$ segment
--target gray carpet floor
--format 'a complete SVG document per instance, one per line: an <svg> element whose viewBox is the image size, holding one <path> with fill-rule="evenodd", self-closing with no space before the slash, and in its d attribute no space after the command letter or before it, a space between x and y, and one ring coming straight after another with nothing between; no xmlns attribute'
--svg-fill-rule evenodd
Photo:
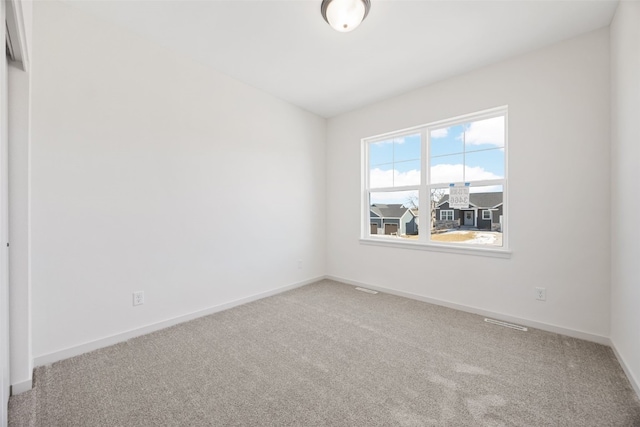
<svg viewBox="0 0 640 427"><path fill-rule="evenodd" d="M373 295L357 291L351 286L326 280L182 324L126 342L36 369L34 390L10 399L10 426L430 426L640 426L640 403L609 347L538 330L522 332L486 323L479 316L382 293Z"/></svg>

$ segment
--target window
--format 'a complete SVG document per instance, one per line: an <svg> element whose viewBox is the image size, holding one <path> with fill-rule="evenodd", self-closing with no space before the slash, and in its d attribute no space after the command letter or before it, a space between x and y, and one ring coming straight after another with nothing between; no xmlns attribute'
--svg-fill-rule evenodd
<svg viewBox="0 0 640 427"><path fill-rule="evenodd" d="M506 172L507 124L507 107L502 107L363 140L364 167L363 188L363 241L404 243L432 248L461 248L506 249L506 224L507 176ZM392 221L399 227L391 234L380 230L373 232L372 223L386 224Z"/></svg>
<svg viewBox="0 0 640 427"><path fill-rule="evenodd" d="M454 217L454 211L452 210L441 210L440 213L440 220L443 221L453 221Z"/></svg>
<svg viewBox="0 0 640 427"><path fill-rule="evenodd" d="M369 187L372 191L367 191L367 201L365 205L367 210L367 224L378 218L385 227L375 235L400 237L406 239L417 240L418 232L418 226L419 190L421 182L421 150L422 138L420 133L411 133L397 134L389 138L385 138L373 141L367 144L368 158L368 171Z"/></svg>

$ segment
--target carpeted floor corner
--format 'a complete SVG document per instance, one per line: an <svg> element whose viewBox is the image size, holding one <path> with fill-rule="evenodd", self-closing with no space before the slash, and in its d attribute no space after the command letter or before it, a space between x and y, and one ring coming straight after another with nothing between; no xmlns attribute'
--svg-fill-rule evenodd
<svg viewBox="0 0 640 427"><path fill-rule="evenodd" d="M640 403L609 347L537 330L522 332L485 323L483 317L382 293L374 295L357 291L351 286L326 280L47 366L36 368L34 389L28 397L13 396L10 403L10 426L397 426L640 426Z"/></svg>
<svg viewBox="0 0 640 427"><path fill-rule="evenodd" d="M8 425L14 427L36 427L36 390L33 389L15 396L12 396L9 401L9 409L8 407L9 414Z"/></svg>

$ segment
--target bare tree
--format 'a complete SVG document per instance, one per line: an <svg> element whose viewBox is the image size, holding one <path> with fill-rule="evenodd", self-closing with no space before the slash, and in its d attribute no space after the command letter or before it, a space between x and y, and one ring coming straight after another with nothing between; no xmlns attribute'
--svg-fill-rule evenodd
<svg viewBox="0 0 640 427"><path fill-rule="evenodd" d="M444 188L440 188L436 189L432 189L430 193L430 216L431 228L435 228L436 214L436 208L442 199L447 193L447 190ZM405 208L415 209L419 209L419 202L417 194L412 194L408 196L404 204Z"/></svg>
<svg viewBox="0 0 640 427"><path fill-rule="evenodd" d="M414 209L418 209L419 207L418 195L415 193L407 197L407 199L404 205L407 208Z"/></svg>

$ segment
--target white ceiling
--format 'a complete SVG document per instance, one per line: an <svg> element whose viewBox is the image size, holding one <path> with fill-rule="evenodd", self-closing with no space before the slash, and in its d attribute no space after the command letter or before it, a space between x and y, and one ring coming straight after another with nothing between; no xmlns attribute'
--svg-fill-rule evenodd
<svg viewBox="0 0 640 427"><path fill-rule="evenodd" d="M609 25L618 1L608 0L459 1L455 0L436 1L373 0L370 14L360 27L350 33L338 33L326 24L320 13L321 0L257 1L236 0L230 1L202 0L122 1L68 0L73 6L129 29L168 48L179 51L230 76L319 115L329 117L516 55Z"/></svg>

